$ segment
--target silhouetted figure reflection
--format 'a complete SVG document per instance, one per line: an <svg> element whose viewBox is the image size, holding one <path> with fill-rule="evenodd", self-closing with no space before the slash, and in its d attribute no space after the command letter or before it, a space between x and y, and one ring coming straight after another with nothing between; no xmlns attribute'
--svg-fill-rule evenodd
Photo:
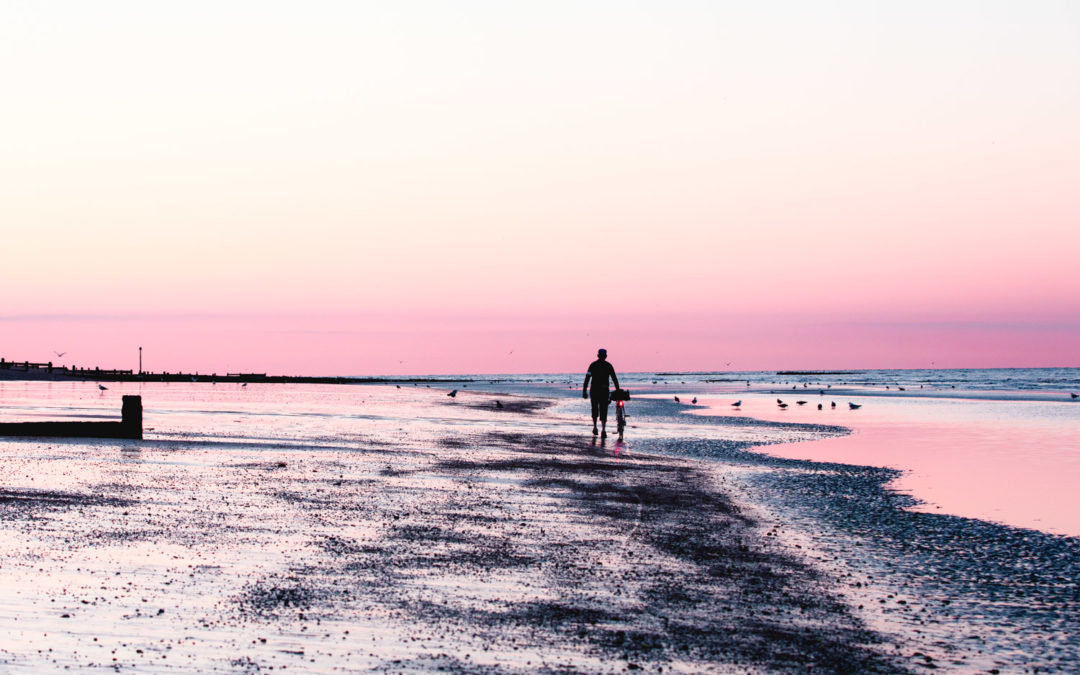
<svg viewBox="0 0 1080 675"><path fill-rule="evenodd" d="M589 365L583 386L583 398L591 398L593 426L593 435L600 434L602 438L606 438L606 430L607 410L610 399L610 393L608 385L610 378L615 388L619 388L617 376L612 365L607 360L607 349L600 348L597 354L597 359ZM597 425L598 417L601 422L602 430L598 430ZM590 379L592 383L590 388Z"/></svg>

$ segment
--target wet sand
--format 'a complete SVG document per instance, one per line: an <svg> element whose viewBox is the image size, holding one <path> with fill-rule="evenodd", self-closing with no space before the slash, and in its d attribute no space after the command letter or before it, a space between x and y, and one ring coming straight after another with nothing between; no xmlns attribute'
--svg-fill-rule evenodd
<svg viewBox="0 0 1080 675"><path fill-rule="evenodd" d="M911 672L938 668L972 671L1036 666L1066 672L1076 664L1076 540L1048 537L1029 542L1048 558L1030 562L1029 581L997 587L988 575L1015 575L1015 563L997 570L985 560L960 559L972 526L899 509L880 470L782 460L747 451L754 441L690 438L600 444L554 400L463 392L449 400L442 392L371 389L363 401L347 401L365 414L327 421L311 411L320 405L208 406L214 413L148 409L146 442L0 441L0 665L7 669L267 672ZM1009 652L987 625L1006 630L1011 615L1020 627L1044 625L1042 648L1036 635ZM1007 527L970 535L994 539L994 553L968 553L1002 566L1014 540ZM949 645L951 626L976 631L976 643ZM996 589L997 607L981 604L985 588ZM1035 609L1001 613L1010 602Z"/></svg>

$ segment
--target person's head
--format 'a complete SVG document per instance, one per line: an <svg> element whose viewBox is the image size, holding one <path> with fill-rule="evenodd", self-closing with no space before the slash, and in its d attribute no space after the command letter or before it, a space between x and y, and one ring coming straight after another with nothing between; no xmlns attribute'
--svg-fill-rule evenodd
<svg viewBox="0 0 1080 675"><path fill-rule="evenodd" d="M607 350L603 348L600 348L597 353L598 358L602 360L605 360L607 356Z"/></svg>

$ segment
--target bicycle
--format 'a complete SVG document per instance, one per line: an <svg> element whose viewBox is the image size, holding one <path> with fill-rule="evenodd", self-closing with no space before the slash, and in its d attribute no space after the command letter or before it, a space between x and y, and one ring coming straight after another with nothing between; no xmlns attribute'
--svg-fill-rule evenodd
<svg viewBox="0 0 1080 675"><path fill-rule="evenodd" d="M624 431L626 424L625 402L629 400L630 396L628 390L616 389L611 396L611 400L616 403L616 418L618 438L620 441L623 440Z"/></svg>

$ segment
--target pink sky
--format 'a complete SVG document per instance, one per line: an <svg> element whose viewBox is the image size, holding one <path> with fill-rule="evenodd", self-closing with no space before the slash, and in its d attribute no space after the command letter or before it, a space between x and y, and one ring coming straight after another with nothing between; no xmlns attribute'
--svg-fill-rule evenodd
<svg viewBox="0 0 1080 675"><path fill-rule="evenodd" d="M323 374L577 371L602 343L624 370L761 368L1080 365L1080 279L1074 264L1080 245L1080 41L1080 9L1072 3L837 3L826 8L781 2L759 9L721 3L546 3L532 7L418 2L391 6L264 7L260 2L192 3L171 9L109 1L0 9L0 72L8 83L0 123L8 130L1 154L0 357L46 361L55 348L79 365L130 366L140 344L152 369L244 370Z"/></svg>

